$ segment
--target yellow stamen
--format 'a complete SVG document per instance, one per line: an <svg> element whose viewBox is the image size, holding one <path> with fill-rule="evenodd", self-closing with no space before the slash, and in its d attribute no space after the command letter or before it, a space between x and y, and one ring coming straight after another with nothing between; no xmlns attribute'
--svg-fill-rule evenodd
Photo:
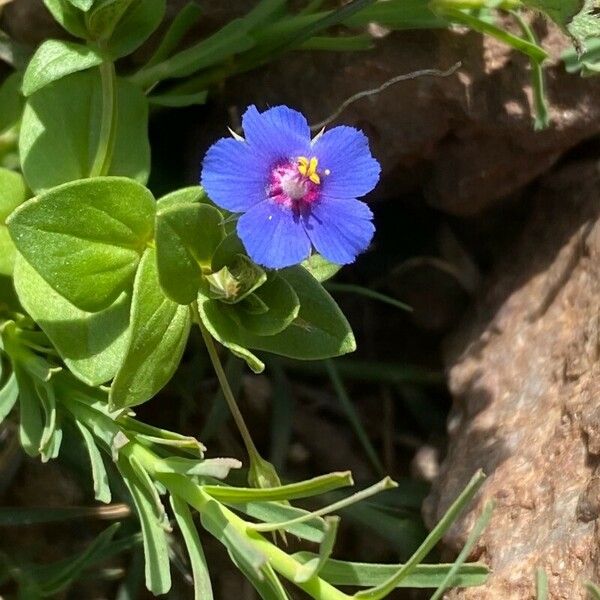
<svg viewBox="0 0 600 600"><path fill-rule="evenodd" d="M319 175L317 172L318 163L318 159L315 157L310 158L310 160L306 157L298 157L298 170L300 173L302 175L309 178L312 182L316 184L320 184L321 180Z"/></svg>

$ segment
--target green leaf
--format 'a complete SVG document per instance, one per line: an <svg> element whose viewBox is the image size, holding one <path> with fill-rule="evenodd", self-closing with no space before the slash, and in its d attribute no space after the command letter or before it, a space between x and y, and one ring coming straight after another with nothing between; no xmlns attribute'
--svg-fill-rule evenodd
<svg viewBox="0 0 600 600"><path fill-rule="evenodd" d="M145 560L146 585L149 591L156 595L164 594L170 590L171 582L168 547L165 530L155 513L155 500L130 463L125 459L119 461L119 468L134 502L142 528Z"/></svg>
<svg viewBox="0 0 600 600"><path fill-rule="evenodd" d="M249 24L244 23L243 19L235 19L211 36L200 43L182 51L163 61L142 69L132 77L132 81L143 87L150 86L164 79L186 77L200 70L205 69L219 63L223 63L229 58L236 54L243 52L254 46L255 40L248 34Z"/></svg>
<svg viewBox="0 0 600 600"><path fill-rule="evenodd" d="M237 503L233 505L238 510L260 521L272 523L290 522L290 524L284 526L282 529L302 539L317 543L321 543L324 538L326 528L324 519L317 516L313 516L307 511L285 504L278 502L257 501L243 504ZM299 522L299 517L307 518Z"/></svg>
<svg viewBox="0 0 600 600"><path fill-rule="evenodd" d="M87 28L93 38L106 42L112 35L116 26L125 13L135 0L98 0L94 9L85 18Z"/></svg>
<svg viewBox="0 0 600 600"><path fill-rule="evenodd" d="M159 204L156 222L156 243L157 261L160 284L168 297L180 304L189 305L196 299L202 279L202 269L208 269L216 248L225 236L222 216L218 210L209 205L195 202L173 206L164 209Z"/></svg>
<svg viewBox="0 0 600 600"><path fill-rule="evenodd" d="M201 186L190 186L170 193L160 198L157 202L157 211L161 212L176 206L183 206L195 203L209 203L208 198L206 194Z"/></svg>
<svg viewBox="0 0 600 600"><path fill-rule="evenodd" d="M194 0L185 5L173 20L167 31L164 35L160 44L146 65L148 67L166 59L175 51L186 35L198 22L202 14L202 9Z"/></svg>
<svg viewBox="0 0 600 600"><path fill-rule="evenodd" d="M368 600L382 600L403 581L410 575L442 538L473 498L485 480L485 476L480 469L449 508L438 523L407 562L385 581L368 590L357 593L355 597Z"/></svg>
<svg viewBox="0 0 600 600"><path fill-rule="evenodd" d="M363 587L379 585L387 580L397 572L400 565L371 564L334 560L330 559L325 564L320 572L320 577L335 586L359 586ZM432 565L422 564L416 566L408 576L397 584L400 588L436 588L441 584L452 566L451 564L440 564ZM483 564L473 563L462 565L456 573L452 584L457 587L471 587L485 584L489 575L489 569ZM294 553L294 558L300 562L304 563L315 558L315 555L309 552Z"/></svg>
<svg viewBox="0 0 600 600"><path fill-rule="evenodd" d="M7 218L14 210L26 200L27 196L27 191L25 183L21 175L15 172L0 168L0 275L5 275L10 276L13 270L16 251L5 224Z"/></svg>
<svg viewBox="0 0 600 600"><path fill-rule="evenodd" d="M236 459L224 458L219 458L200 460L196 460L178 457L171 457L163 459L156 467L156 472L161 473L176 473L192 477L207 477L219 479L226 479L232 469L241 469L242 463Z"/></svg>
<svg viewBox="0 0 600 600"><path fill-rule="evenodd" d="M75 422L82 435L89 456L92 473L95 497L99 501L107 504L111 502L112 497L107 474L102 457L91 432L77 419Z"/></svg>
<svg viewBox="0 0 600 600"><path fill-rule="evenodd" d="M44 428L42 409L39 396L36 387L32 378L19 364L15 364L14 368L19 390L19 408L20 412L19 433L20 441L24 450L29 456L34 457L38 456L40 452L40 446Z"/></svg>
<svg viewBox="0 0 600 600"><path fill-rule="evenodd" d="M70 74L89 69L102 63L103 59L98 50L79 44L58 40L48 40L41 45L32 58L24 75L23 82L23 94L27 97L45 86Z"/></svg>
<svg viewBox="0 0 600 600"><path fill-rule="evenodd" d="M239 303L265 283L267 279L267 275L263 269L254 263L244 254L237 254L223 266L217 266L219 250L227 241L226 239L217 250L212 262L212 274L204 276L209 285L204 287L209 289L201 289L201 295L219 300L228 304L234 304Z"/></svg>
<svg viewBox="0 0 600 600"><path fill-rule="evenodd" d="M67 0L44 0L44 3L53 16L61 25L65 29L74 36L82 38L87 38L87 32L83 13L71 3Z"/></svg>
<svg viewBox="0 0 600 600"><path fill-rule="evenodd" d="M160 24L164 16L166 4L164 0L103 0L92 12L88 13L88 27L96 37L106 41L107 48L114 60L132 53L151 35Z"/></svg>
<svg viewBox="0 0 600 600"><path fill-rule="evenodd" d="M26 105L22 120L19 147L24 176L30 188L38 193L64 183L89 177L100 138L102 99L100 72L96 69L92 71L73 74L46 86L31 96ZM123 80L117 79L117 118L115 128L115 144L109 174L128 177L143 183L147 182L150 166L150 151L147 132L148 120L148 103L141 90Z"/></svg>
<svg viewBox="0 0 600 600"><path fill-rule="evenodd" d="M324 538L319 550L319 555L312 558L305 562L302 566L296 573L294 580L300 583L304 583L319 574L332 554L336 539L340 518L335 516L325 518L326 525Z"/></svg>
<svg viewBox="0 0 600 600"><path fill-rule="evenodd" d="M167 93L149 96L148 100L151 105L173 108L185 107L195 105L205 105L208 95L208 91L203 90L195 93Z"/></svg>
<svg viewBox="0 0 600 600"><path fill-rule="evenodd" d="M231 349L244 348L263 350L293 358L309 360L328 358L354 351L355 341L350 326L335 302L319 283L303 267L295 267L277 272L295 290L300 302L300 310L296 319L280 333L270 336L260 336L252 334L240 328L227 312L227 308L217 301L199 298L199 313L206 327L217 340Z"/></svg>
<svg viewBox="0 0 600 600"><path fill-rule="evenodd" d="M18 398L19 390L16 377L14 373L12 373L4 384L0 389L0 425L10 413L14 407Z"/></svg>
<svg viewBox="0 0 600 600"><path fill-rule="evenodd" d="M247 576L258 576L263 568L267 563L267 557L250 544L246 536L242 536L227 518L223 508L219 503L212 499L208 498L200 514L202 525L208 531L226 547L232 557Z"/></svg>
<svg viewBox="0 0 600 600"><path fill-rule="evenodd" d="M176 496L171 496L170 500L173 511L184 539L192 568L194 583L194 600L213 600L213 594L208 567L197 530L194 524L191 512L187 504L182 500Z"/></svg>
<svg viewBox="0 0 600 600"><path fill-rule="evenodd" d="M109 307L130 286L141 255L153 232L155 203L149 191L133 181L122 178L107 177L79 181L59 186L25 203L14 212L7 222L12 239L23 256L40 275L62 296L82 311L96 312Z"/></svg>
<svg viewBox="0 0 600 600"><path fill-rule="evenodd" d="M567 24L567 29L579 47L579 50L585 49L586 43L588 39L600 36L600 17L597 12L598 6L596 0L585 0L582 2L582 10L574 16L570 23Z"/></svg>
<svg viewBox="0 0 600 600"><path fill-rule="evenodd" d="M187 341L191 325L191 314L189 308L178 304L165 296L158 280L155 251L149 248L142 259L135 281L131 311L131 338L125 359L112 385L109 400L111 407L122 408L140 404L150 399L169 381L179 364Z"/></svg>
<svg viewBox="0 0 600 600"><path fill-rule="evenodd" d="M523 4L529 7L543 12L554 21L563 27L570 23L574 16L578 14L582 9L584 5L584 0L523 0Z"/></svg>
<svg viewBox="0 0 600 600"><path fill-rule="evenodd" d="M257 489L207 485L203 486L203 490L210 496L221 502L233 504L262 501L287 501L320 495L344 487L354 485L350 472L335 472L325 475L319 476L309 480L280 486L273 488L267 488Z"/></svg>
<svg viewBox="0 0 600 600"><path fill-rule="evenodd" d="M298 296L292 287L284 278L273 272L268 275L267 281L252 294L237 304L224 307L229 316L245 330L255 335L262 336L272 336L286 329L298 316L300 308L300 302ZM260 308L256 309L257 304L252 304L251 298L255 298L259 303Z"/></svg>
<svg viewBox="0 0 600 600"><path fill-rule="evenodd" d="M313 254L301 264L317 281L322 282L329 280L332 277L341 269L341 265L334 264L318 254Z"/></svg>
<svg viewBox="0 0 600 600"><path fill-rule="evenodd" d="M20 121L24 104L24 99L21 93L22 79L22 73L16 72L10 75L5 79L0 87L0 134L4 133L8 130L12 128Z"/></svg>
<svg viewBox="0 0 600 600"><path fill-rule="evenodd" d="M57 457L62 438L62 432L57 420L56 399L53 385L46 381L34 381L43 410L45 419L44 426L40 443L40 450L42 462L46 462L49 460Z"/></svg>
<svg viewBox="0 0 600 600"><path fill-rule="evenodd" d="M61 296L19 255L16 262L14 277L15 284L20 301L27 312L48 336L73 374L90 386L98 386L113 378L121 365L128 345L130 301L129 295L123 294L109 307L99 312L91 313L80 310Z"/></svg>
<svg viewBox="0 0 600 600"><path fill-rule="evenodd" d="M96 0L68 0L71 4L82 11L87 12L93 5Z"/></svg>
<svg viewBox="0 0 600 600"><path fill-rule="evenodd" d="M113 537L120 526L118 522L105 529L83 552L70 559L45 567L40 567L35 570L34 575L37 584L42 591L44 597L56 597L57 594L78 579L83 571L98 560L108 548Z"/></svg>

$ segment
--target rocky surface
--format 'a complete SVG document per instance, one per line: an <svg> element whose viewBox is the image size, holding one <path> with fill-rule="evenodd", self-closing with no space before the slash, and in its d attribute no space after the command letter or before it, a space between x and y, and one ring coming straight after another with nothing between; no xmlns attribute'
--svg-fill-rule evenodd
<svg viewBox="0 0 600 600"><path fill-rule="evenodd" d="M487 588L453 592L448 598L499 600L533 600L535 569L544 568L550 582L550 598L557 600L578 600L586 597L582 585L585 580L598 581L600 494L599 476L600 436L598 399L600 394L600 242L600 174L597 161L571 164L543 179L536 194L534 214L519 243L508 254L477 305L471 318L448 345L449 380L455 403L449 422L450 443L446 459L424 510L430 524L434 524L479 467L489 475L474 507L457 523L445 541L453 552L458 551L486 501L493 499L497 509L472 558L487 561L493 571Z"/></svg>

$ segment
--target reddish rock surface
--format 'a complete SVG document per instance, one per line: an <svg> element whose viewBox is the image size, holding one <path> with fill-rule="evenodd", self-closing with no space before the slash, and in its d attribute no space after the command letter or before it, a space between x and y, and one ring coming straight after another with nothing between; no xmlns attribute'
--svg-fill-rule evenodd
<svg viewBox="0 0 600 600"><path fill-rule="evenodd" d="M437 520L479 467L489 475L475 505L456 525L446 539L448 547L457 552L486 501L495 499L497 509L473 556L488 563L493 571L487 588L453 592L449 598L499 600L534 600L534 570L542 567L549 577L550 597L555 600L585 599L584 580L598 581L600 489L597 467L600 463L600 270L600 175L596 161L572 164L543 179L536 196L534 214L519 243L507 253L506 260L494 276L470 319L448 346L449 380L455 403L449 422L450 445L438 479L424 509L430 525Z"/></svg>

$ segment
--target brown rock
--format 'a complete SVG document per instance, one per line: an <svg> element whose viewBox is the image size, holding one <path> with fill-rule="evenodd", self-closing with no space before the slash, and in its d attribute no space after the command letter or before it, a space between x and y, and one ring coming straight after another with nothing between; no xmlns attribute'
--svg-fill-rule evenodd
<svg viewBox="0 0 600 600"><path fill-rule="evenodd" d="M452 592L448 598L520 600L534 599L534 570L542 567L548 575L552 600L578 600L586 597L582 583L599 577L600 472L598 468L600 400L600 272L598 268L600 257L600 174L596 161L572 164L544 179L536 196L532 220L495 275L469 322L448 346L450 385L456 402L449 422L450 446L439 477L425 507L426 519L433 525L479 467L489 475L474 506L456 523L445 541L452 552L457 552L486 500L494 499L497 507L474 555L490 564L492 575L486 588Z"/></svg>

